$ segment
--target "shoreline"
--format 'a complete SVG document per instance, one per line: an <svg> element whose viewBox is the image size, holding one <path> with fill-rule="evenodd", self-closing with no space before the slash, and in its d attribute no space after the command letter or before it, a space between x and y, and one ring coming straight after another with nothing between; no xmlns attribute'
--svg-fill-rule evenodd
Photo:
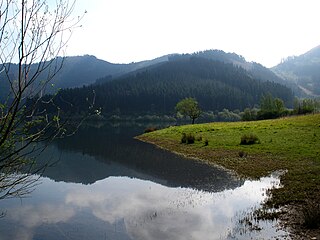
<svg viewBox="0 0 320 240"><path fill-rule="evenodd" d="M273 189L270 193L271 198L263 205L268 209L274 208L280 209L281 214L275 217L280 221L280 225L289 231L292 239L320 239L320 231L319 227L315 229L308 229L303 226L303 213L305 204L312 200L320 199L319 193L320 167L319 155L317 151L317 146L320 141L316 139L317 134L320 133L320 114L317 115L275 120L270 120L255 122L223 123L218 123L200 124L176 127L171 127L158 131L141 135L135 138L141 141L149 143L163 149L196 161L201 161L211 165L217 166L229 172L233 175L241 178L254 179L266 176L274 171L281 170L289 171L280 177L281 183L283 187L279 189ZM229 139L227 135L233 136L235 130L245 126L247 128L254 128L261 136L263 131L268 133L262 143L255 146L241 146L237 141L236 145L231 138ZM181 144L180 139L182 132L194 132L197 137L200 134L202 138L209 139L209 146L204 146L203 141L195 142L195 144ZM300 144L306 139L299 139L304 136L298 130L296 139L289 137L300 127L304 132L313 131L308 138L310 137L309 149L305 149L305 145ZM272 146L278 142L267 140L270 135L274 135L279 132L281 133L281 141L285 142L285 146ZM212 142L212 135L222 143L220 145ZM240 158L239 153L245 148L245 156ZM275 126L271 129L265 126L267 125ZM222 142L219 137L228 139ZM287 126L283 127L284 121ZM306 129L310 124L311 128ZM288 144L291 140L292 145Z"/></svg>

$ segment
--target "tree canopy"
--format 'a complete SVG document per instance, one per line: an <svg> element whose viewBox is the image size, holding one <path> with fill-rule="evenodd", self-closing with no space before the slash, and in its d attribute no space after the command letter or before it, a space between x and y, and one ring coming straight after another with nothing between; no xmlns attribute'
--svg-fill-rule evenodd
<svg viewBox="0 0 320 240"><path fill-rule="evenodd" d="M260 104L260 110L258 113L258 119L269 119L281 117L284 113L286 109L285 108L283 100L279 98L275 98L269 93L261 97Z"/></svg>
<svg viewBox="0 0 320 240"><path fill-rule="evenodd" d="M197 119L201 114L201 110L196 99L192 98L186 98L178 102L175 108L176 111L182 115L190 117L192 121L192 124L194 124L196 118Z"/></svg>

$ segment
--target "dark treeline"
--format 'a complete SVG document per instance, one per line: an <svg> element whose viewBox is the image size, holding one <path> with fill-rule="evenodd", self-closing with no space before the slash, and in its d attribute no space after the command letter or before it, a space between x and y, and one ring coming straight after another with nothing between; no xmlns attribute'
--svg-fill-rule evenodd
<svg viewBox="0 0 320 240"><path fill-rule="evenodd" d="M294 97L292 91L286 87L274 82L260 81L255 79L243 68L230 63L225 63L195 56L188 56L162 63L134 73L121 78L98 85L92 85L74 89L69 89L61 90L55 98L55 103L63 111L76 114L80 114L87 111L89 107L93 104L95 109L101 109L103 115L122 114L170 114L174 112L174 108L178 101L186 97L192 97L197 99L201 108L205 111L219 111L226 108L231 110L236 109L242 110L247 107L252 107L259 102L262 96L268 93L275 97L281 98L288 107L292 106Z"/></svg>

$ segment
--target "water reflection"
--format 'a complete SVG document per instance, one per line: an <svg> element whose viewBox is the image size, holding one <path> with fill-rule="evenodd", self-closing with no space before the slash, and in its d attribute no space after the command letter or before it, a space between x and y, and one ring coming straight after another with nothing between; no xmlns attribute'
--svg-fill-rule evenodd
<svg viewBox="0 0 320 240"><path fill-rule="evenodd" d="M243 233L238 220L264 200L267 189L279 186L279 178L271 176L257 181L246 181L236 179L226 172L216 168L211 168L204 164L184 159L131 138L143 132L144 127L135 127L129 126L116 128L105 125L98 128L85 126L72 137L59 140L50 145L40 161L45 162L59 160L53 167L49 167L41 179L42 184L37 187L30 198L4 200L0 202L0 213L2 209L7 214L0 221L0 240L33 240L44 239L48 240L81 239L184 239L269 239L285 234L273 227L271 222L262 222L263 230Z"/></svg>
<svg viewBox="0 0 320 240"><path fill-rule="evenodd" d="M72 182L91 184L98 180L113 176L125 176L148 180L172 187L189 187L207 191L218 191L239 186L243 181L236 179L226 172L217 168L210 167L200 162L190 161L137 140L133 139L133 137L143 132L144 127L134 126L129 126L113 127L106 124L97 128L98 127L83 126L74 136L56 141L47 149L46 154L43 158L47 161L47 156L59 156L59 161L54 167L46 170L45 175L46 176L57 181Z"/></svg>
<svg viewBox="0 0 320 240"><path fill-rule="evenodd" d="M255 239L267 239L284 234L271 227L272 223L266 223L263 230L242 235L235 231L238 222L236 216L258 205L265 198L264 194L268 188L279 185L279 180L274 177L263 178L259 181L245 181L243 185L233 190L227 190L217 193L212 193L186 188L170 188L152 182L124 177L110 177L90 185L63 183L58 183L46 178L42 179L42 183L30 199L24 199L23 202L6 200L2 203L7 209L5 221L0 221L1 240L16 239L98 239L214 239L247 239L251 237Z"/></svg>

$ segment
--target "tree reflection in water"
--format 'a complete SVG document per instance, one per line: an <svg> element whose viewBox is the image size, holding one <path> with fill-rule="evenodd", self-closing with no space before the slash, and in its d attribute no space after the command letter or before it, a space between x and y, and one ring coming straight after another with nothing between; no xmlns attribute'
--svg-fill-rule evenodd
<svg viewBox="0 0 320 240"><path fill-rule="evenodd" d="M271 222L263 222L259 225L264 228L260 231L243 231L238 221L254 208L258 208L265 198L267 189L279 186L279 179L273 176L264 178L259 181L240 181L220 169L212 168L204 164L184 159L131 138L142 132L142 128L112 128L108 127L94 128L86 126L71 138L62 139L50 145L42 159L45 163L50 156L59 156L59 161L45 172L46 176L41 178L42 184L38 186L32 196L22 201L15 199L0 201L0 209L6 209L6 216L0 222L1 239L104 239L249 239L280 237L287 234L276 229Z"/></svg>

